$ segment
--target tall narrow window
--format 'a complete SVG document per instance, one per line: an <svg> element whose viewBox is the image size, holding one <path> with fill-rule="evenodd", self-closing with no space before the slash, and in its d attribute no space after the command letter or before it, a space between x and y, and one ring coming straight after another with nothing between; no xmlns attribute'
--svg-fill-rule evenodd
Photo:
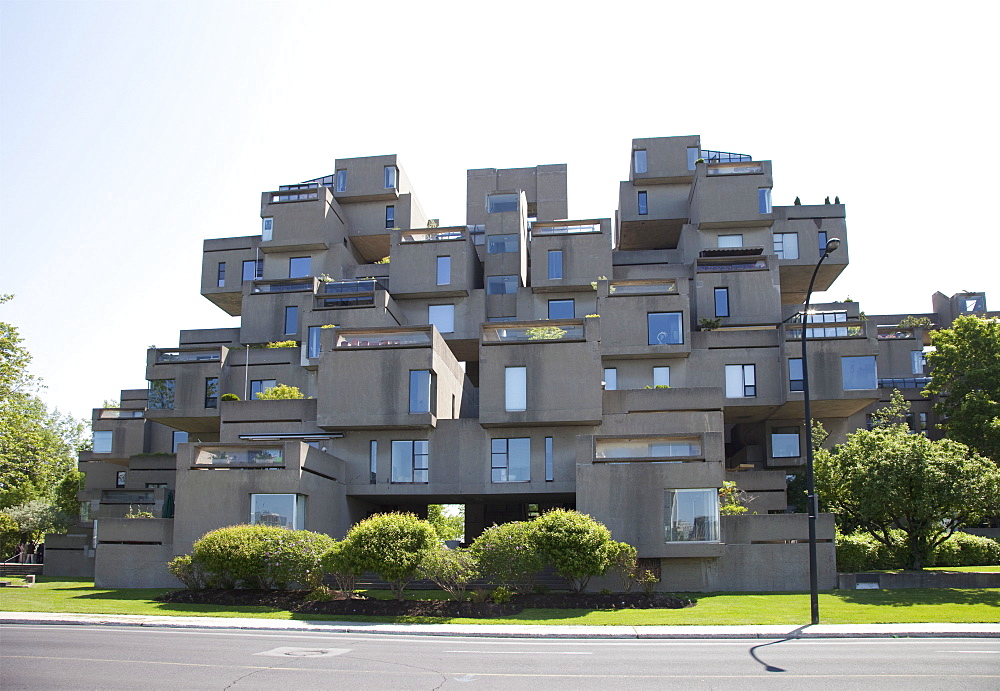
<svg viewBox="0 0 1000 691"><path fill-rule="evenodd" d="M225 286L225 278L226 262L218 262L217 279L217 287L221 288Z"/></svg>
<svg viewBox="0 0 1000 691"><path fill-rule="evenodd" d="M719 235L717 245L720 248L736 248L743 247L743 234L726 234L724 235Z"/></svg>
<svg viewBox="0 0 1000 691"><path fill-rule="evenodd" d="M180 431L173 431L172 436L172 449L171 453L177 453L178 448L179 444L188 442L188 432Z"/></svg>
<svg viewBox="0 0 1000 691"><path fill-rule="evenodd" d="M928 427L928 413L924 412L918 413L919 419L919 428L922 434L923 432L925 435Z"/></svg>
<svg viewBox="0 0 1000 691"><path fill-rule="evenodd" d="M801 456L799 431L799 427L773 427L771 433L771 456L774 458L796 458Z"/></svg>
<svg viewBox="0 0 1000 691"><path fill-rule="evenodd" d="M665 542L719 542L719 519L718 490L714 488L706 489L677 489L665 490L664 502Z"/></svg>
<svg viewBox="0 0 1000 691"><path fill-rule="evenodd" d="M648 345L683 344L682 313L678 312L665 312L663 313L648 313L647 317L648 337Z"/></svg>
<svg viewBox="0 0 1000 691"><path fill-rule="evenodd" d="M913 374L923 374L925 363L925 357L922 351L916 350L911 352L911 369Z"/></svg>
<svg viewBox="0 0 1000 691"><path fill-rule="evenodd" d="M771 192L771 188L759 188L758 191L759 213L764 214L768 214L772 213Z"/></svg>
<svg viewBox="0 0 1000 691"><path fill-rule="evenodd" d="M95 453L107 454L112 452L113 432L111 431L94 431L92 439L92 452Z"/></svg>
<svg viewBox="0 0 1000 691"><path fill-rule="evenodd" d="M347 170L338 170L336 173L336 192L347 192Z"/></svg>
<svg viewBox="0 0 1000 691"><path fill-rule="evenodd" d="M446 285L450 285L451 281L451 256L438 256L436 262L436 285L441 286Z"/></svg>
<svg viewBox="0 0 1000 691"><path fill-rule="evenodd" d="M563 254L562 250L549 250L547 254L548 260L548 279L552 280L561 279L563 278Z"/></svg>
<svg viewBox="0 0 1000 691"><path fill-rule="evenodd" d="M124 488L126 485L126 481L127 471L117 471L116 476L116 488Z"/></svg>
<svg viewBox="0 0 1000 691"><path fill-rule="evenodd" d="M804 391L804 385L802 363L802 358L788 358L789 385L789 391L796 392Z"/></svg>
<svg viewBox="0 0 1000 691"><path fill-rule="evenodd" d="M505 410L508 412L518 412L526 410L526 367L505 367Z"/></svg>
<svg viewBox="0 0 1000 691"><path fill-rule="evenodd" d="M409 395L409 412L412 414L431 413L432 382L432 373L428 370L410 370Z"/></svg>
<svg viewBox="0 0 1000 691"><path fill-rule="evenodd" d="M514 438L512 439L491 439L491 479L493 483L510 482L530 482L530 438Z"/></svg>
<svg viewBox="0 0 1000 691"><path fill-rule="evenodd" d="M545 481L550 482L554 480L554 470L553 447L553 437L545 437Z"/></svg>
<svg viewBox="0 0 1000 691"><path fill-rule="evenodd" d="M315 358L320 356L321 346L321 340L322 326L310 326L308 329L308 337L307 358Z"/></svg>
<svg viewBox="0 0 1000 691"><path fill-rule="evenodd" d="M262 218L262 234L261 241L266 242L271 241L273 236L273 218Z"/></svg>
<svg viewBox="0 0 1000 691"><path fill-rule="evenodd" d="M397 181L398 171L396 166L384 166L384 185L385 189L395 189L397 186Z"/></svg>
<svg viewBox="0 0 1000 691"><path fill-rule="evenodd" d="M242 281L247 282L262 278L263 276L263 259L256 260L247 260L242 262Z"/></svg>
<svg viewBox="0 0 1000 691"><path fill-rule="evenodd" d="M443 334L454 332L455 307L452 303L447 305L428 305L428 323L433 325L437 328L438 332Z"/></svg>
<svg viewBox="0 0 1000 691"><path fill-rule="evenodd" d="M700 147L687 147L687 170L692 171L696 169L696 163L700 156Z"/></svg>
<svg viewBox="0 0 1000 691"><path fill-rule="evenodd" d="M617 368L604 368L604 386L605 390L617 390Z"/></svg>
<svg viewBox="0 0 1000 691"><path fill-rule="evenodd" d="M429 442L425 440L417 440L413 441L391 441L391 483L427 483L429 472Z"/></svg>
<svg viewBox="0 0 1000 691"><path fill-rule="evenodd" d="M828 240L828 235L826 231L818 231L818 242L819 256L822 257L825 253Z"/></svg>
<svg viewBox="0 0 1000 691"><path fill-rule="evenodd" d="M297 324L298 310L297 306L285 306L284 330L284 334L287 335L295 334L297 330Z"/></svg>
<svg viewBox="0 0 1000 691"><path fill-rule="evenodd" d="M387 205L385 208L385 229L391 229L395 227L394 205Z"/></svg>
<svg viewBox="0 0 1000 691"><path fill-rule="evenodd" d="M548 319L570 319L575 318L575 301L572 299L562 299L558 300L548 300Z"/></svg>
<svg viewBox="0 0 1000 691"><path fill-rule="evenodd" d="M639 191L637 200L638 208L638 215L648 215L647 195L647 191Z"/></svg>
<svg viewBox="0 0 1000 691"><path fill-rule="evenodd" d="M311 257L293 257L289 259L289 278L294 278L307 277L311 275Z"/></svg>
<svg viewBox="0 0 1000 691"><path fill-rule="evenodd" d="M205 381L205 395L204 402L205 408L218 408L218 400L219 377L208 377Z"/></svg>
<svg viewBox="0 0 1000 691"><path fill-rule="evenodd" d="M634 172L637 174L643 174L647 172L647 154L646 150L637 150L633 152L634 164Z"/></svg>
<svg viewBox="0 0 1000 691"><path fill-rule="evenodd" d="M729 304L729 295L727 287L716 287L714 290L715 314L716 317L730 317Z"/></svg>
<svg viewBox="0 0 1000 691"><path fill-rule="evenodd" d="M799 259L798 241L798 237L797 233L773 233L773 239L774 251L779 259Z"/></svg>
<svg viewBox="0 0 1000 691"><path fill-rule="evenodd" d="M658 366L653 368L653 387L670 387L670 368L667 366Z"/></svg>
<svg viewBox="0 0 1000 691"><path fill-rule="evenodd" d="M726 398L744 398L756 396L755 373L755 365L749 364L743 365L725 365Z"/></svg>
<svg viewBox="0 0 1000 691"><path fill-rule="evenodd" d="M377 476L377 452L378 442L375 440L370 440L370 458L369 462L370 472L370 484L376 484Z"/></svg>

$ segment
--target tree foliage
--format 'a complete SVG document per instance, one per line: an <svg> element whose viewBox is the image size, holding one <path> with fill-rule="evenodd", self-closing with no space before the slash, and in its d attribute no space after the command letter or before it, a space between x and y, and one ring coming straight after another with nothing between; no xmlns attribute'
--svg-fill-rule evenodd
<svg viewBox="0 0 1000 691"><path fill-rule="evenodd" d="M428 505L428 512L427 519L434 527L441 541L457 540L463 537L465 528L464 513L464 506L462 506L458 514L449 514L445 512L443 505L437 504Z"/></svg>
<svg viewBox="0 0 1000 691"><path fill-rule="evenodd" d="M859 528L889 547L899 543L890 531L901 530L910 568L919 569L928 564L935 548L962 526L976 522L1000 508L1000 471L995 464L973 453L963 444L947 439L932 441L923 435L908 434L905 425L896 424L855 431L831 453L822 450L815 455L816 486L827 509L837 513L842 530Z"/></svg>
<svg viewBox="0 0 1000 691"><path fill-rule="evenodd" d="M531 590L536 575L544 567L544 560L537 549L533 536L533 523L521 521L502 524L489 527L473 542L470 548L478 562L483 575L496 585L503 585L520 592L527 592Z"/></svg>
<svg viewBox="0 0 1000 691"><path fill-rule="evenodd" d="M591 577L603 575L610 566L611 534L608 528L588 515L573 510L555 509L542 514L532 522L532 540L541 556L554 568L559 575L566 579L571 591L579 593L584 591Z"/></svg>
<svg viewBox="0 0 1000 691"><path fill-rule="evenodd" d="M1000 463L1000 321L965 315L954 320L951 328L931 332L931 342L936 349L926 355L931 371L931 381L924 391L942 397L935 405L935 412L944 419L940 426L949 438L964 443L978 453Z"/></svg>
<svg viewBox="0 0 1000 691"><path fill-rule="evenodd" d="M43 538L45 533L66 529L68 517L58 509L54 502L46 499L33 499L20 505L3 509L2 512L11 518L17 526L21 542L36 544Z"/></svg>
<svg viewBox="0 0 1000 691"><path fill-rule="evenodd" d="M265 389L256 394L256 400L276 400L303 399L304 395L298 387L287 385L280 384Z"/></svg>
<svg viewBox="0 0 1000 691"><path fill-rule="evenodd" d="M357 568L362 571L372 571L388 582L397 599L402 601L407 584L414 578L425 554L438 545L437 533L429 522L409 513L387 513L374 515L352 527L345 539L353 553Z"/></svg>
<svg viewBox="0 0 1000 691"><path fill-rule="evenodd" d="M427 552L424 557L419 569L421 576L434 582L438 587L447 592L456 601L462 601L467 587L479 574L479 569L475 558L468 549L450 549L442 545Z"/></svg>

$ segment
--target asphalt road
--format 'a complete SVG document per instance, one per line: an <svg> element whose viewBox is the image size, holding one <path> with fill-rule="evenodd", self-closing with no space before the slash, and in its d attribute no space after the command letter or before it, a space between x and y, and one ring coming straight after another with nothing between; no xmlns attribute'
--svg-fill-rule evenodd
<svg viewBox="0 0 1000 691"><path fill-rule="evenodd" d="M633 689L645 687L722 688L767 686L771 688L1000 688L1000 639L682 640L534 640L420 636L258 632L252 631L44 625L6 625L0 628L0 689L22 689L428 689L470 687L507 690L527 683L550 689Z"/></svg>

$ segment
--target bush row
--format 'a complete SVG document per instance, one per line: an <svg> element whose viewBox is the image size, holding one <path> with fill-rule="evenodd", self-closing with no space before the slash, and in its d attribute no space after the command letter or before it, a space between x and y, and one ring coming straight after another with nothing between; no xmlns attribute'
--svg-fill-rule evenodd
<svg viewBox="0 0 1000 691"><path fill-rule="evenodd" d="M902 569L908 564L907 551L903 542L905 535L902 531L892 531L891 536L895 544L890 547L879 541L869 534L860 532L848 535L837 534L836 553L838 571L847 573L874 570ZM957 532L936 548L928 566L971 566L1000 564L1000 541L967 533Z"/></svg>
<svg viewBox="0 0 1000 691"><path fill-rule="evenodd" d="M234 526L209 532L195 543L192 554L179 557L168 564L169 571L190 588L286 588L291 582L310 589L318 588L327 574L333 577L341 590L352 591L358 576L365 572L377 573L401 600L406 587L415 577L427 578L459 600L470 582L481 577L506 591L523 592L531 590L536 574L550 564L574 592L584 592L590 579L612 571L618 575L626 592L636 583L650 590L658 579L637 569L636 550L628 544L614 541L605 525L580 512L556 509L528 522L513 522L489 528L466 549L444 548L431 524L408 513L377 514L353 526L342 542L321 534L255 525Z"/></svg>

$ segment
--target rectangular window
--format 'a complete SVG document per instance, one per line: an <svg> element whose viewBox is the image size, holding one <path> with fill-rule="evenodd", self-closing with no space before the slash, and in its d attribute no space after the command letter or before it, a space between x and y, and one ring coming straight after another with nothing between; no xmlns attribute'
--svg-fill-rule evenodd
<svg viewBox="0 0 1000 691"><path fill-rule="evenodd" d="M297 326L298 308L295 306L285 306L284 327L284 334L287 335L295 334L297 330Z"/></svg>
<svg viewBox="0 0 1000 691"><path fill-rule="evenodd" d="M395 189L397 186L398 171L396 166L384 166L384 185L385 189Z"/></svg>
<svg viewBox="0 0 1000 691"><path fill-rule="evenodd" d="M385 229L393 229L395 226L394 205L387 205L385 208Z"/></svg>
<svg viewBox="0 0 1000 691"><path fill-rule="evenodd" d="M436 260L436 285L441 286L446 285L450 285L451 281L451 256L438 256Z"/></svg>
<svg viewBox="0 0 1000 691"><path fill-rule="evenodd" d="M632 439L597 439L595 446L595 458L600 459L667 459L702 456L701 439L697 437L643 437Z"/></svg>
<svg viewBox="0 0 1000 691"><path fill-rule="evenodd" d="M759 214L768 214L772 213L771 192L771 188L758 188Z"/></svg>
<svg viewBox="0 0 1000 691"><path fill-rule="evenodd" d="M670 368L667 366L657 366L653 368L653 387L670 387Z"/></svg>
<svg viewBox="0 0 1000 691"><path fill-rule="evenodd" d="M516 211L518 210L519 194L494 194L487 197L487 209L488 213L498 213Z"/></svg>
<svg viewBox="0 0 1000 691"><path fill-rule="evenodd" d="M526 367L505 367L505 410L508 412L518 412L526 410Z"/></svg>
<svg viewBox="0 0 1000 691"><path fill-rule="evenodd" d="M915 351L911 351L911 366L913 374L923 374L925 365L925 357L923 352L919 350Z"/></svg>
<svg viewBox="0 0 1000 691"><path fill-rule="evenodd" d="M795 392L804 391L804 386L802 363L802 358L788 358L789 387L789 391Z"/></svg>
<svg viewBox="0 0 1000 691"><path fill-rule="evenodd" d="M431 413L432 382L433 374L428 370L411 370L409 384L409 412L413 414Z"/></svg>
<svg viewBox="0 0 1000 691"><path fill-rule="evenodd" d="M443 334L454 332L455 306L451 304L446 305L428 305L428 323L433 325L437 328L438 332Z"/></svg>
<svg viewBox="0 0 1000 691"><path fill-rule="evenodd" d="M701 156L699 147L687 147L687 169L693 172L696 168L696 162Z"/></svg>
<svg viewBox="0 0 1000 691"><path fill-rule="evenodd" d="M719 235L717 246L720 248L738 248L743 247L743 234L727 234L725 235Z"/></svg>
<svg viewBox="0 0 1000 691"><path fill-rule="evenodd" d="M928 426L928 413L924 412L918 413L919 421L919 428L922 433L926 433Z"/></svg>
<svg viewBox="0 0 1000 691"><path fill-rule="evenodd" d="M112 452L113 431L94 431L92 439L92 449L93 453L100 453L104 454Z"/></svg>
<svg viewBox="0 0 1000 691"><path fill-rule="evenodd" d="M773 458L797 458L801 456L800 444L799 427L774 427L771 432L771 454Z"/></svg>
<svg viewBox="0 0 1000 691"><path fill-rule="evenodd" d="M729 302L729 295L727 287L716 287L714 290L715 316L718 317L730 317Z"/></svg>
<svg viewBox="0 0 1000 691"><path fill-rule="evenodd" d="M828 236L826 231L818 231L818 242L819 256L822 257L825 253L828 240Z"/></svg>
<svg viewBox="0 0 1000 691"><path fill-rule="evenodd" d="M377 476L377 451L378 443L375 439L370 442L370 484L376 484Z"/></svg>
<svg viewBox="0 0 1000 691"><path fill-rule="evenodd" d="M719 542L719 517L718 490L714 488L707 489L683 489L665 490L664 503L665 542Z"/></svg>
<svg viewBox="0 0 1000 691"><path fill-rule="evenodd" d="M493 483L510 482L530 482L530 438L514 438L512 439L491 439L491 478Z"/></svg>
<svg viewBox="0 0 1000 691"><path fill-rule="evenodd" d="M519 251L519 242L517 234L506 234L502 235L493 235L487 236L487 254L511 253L515 253Z"/></svg>
<svg viewBox="0 0 1000 691"><path fill-rule="evenodd" d="M545 437L545 481L550 482L554 480L554 470L553 447L553 437Z"/></svg>
<svg viewBox="0 0 1000 691"><path fill-rule="evenodd" d="M336 173L336 192L340 193L347 191L347 170L338 170Z"/></svg>
<svg viewBox="0 0 1000 691"><path fill-rule="evenodd" d="M251 494L250 523L289 529L302 530L305 526L305 496L294 494Z"/></svg>
<svg viewBox="0 0 1000 691"><path fill-rule="evenodd" d="M116 471L116 488L124 488L126 485L126 479L127 471Z"/></svg>
<svg viewBox="0 0 1000 691"><path fill-rule="evenodd" d="M267 242L271 241L273 236L273 218L262 218L262 241Z"/></svg>
<svg viewBox="0 0 1000 691"><path fill-rule="evenodd" d="M575 318L575 301L572 299L562 299L558 300L548 300L548 319L571 319Z"/></svg>
<svg viewBox="0 0 1000 691"><path fill-rule="evenodd" d="M226 262L219 262L217 272L217 287L225 287L225 276Z"/></svg>
<svg viewBox="0 0 1000 691"><path fill-rule="evenodd" d="M604 368L604 386L605 390L617 390L617 368Z"/></svg>
<svg viewBox="0 0 1000 691"><path fill-rule="evenodd" d="M204 402L205 408L218 408L219 392L219 377L209 377L205 379L205 395Z"/></svg>
<svg viewBox="0 0 1000 691"><path fill-rule="evenodd" d="M321 340L322 326L309 326L308 331L307 358L315 358L320 356L321 348Z"/></svg>
<svg viewBox="0 0 1000 691"><path fill-rule="evenodd" d="M783 259L790 260L799 258L798 241L797 233L773 233L773 242L774 252L779 259Z"/></svg>
<svg viewBox="0 0 1000 691"><path fill-rule="evenodd" d="M500 275L498 276L487 276L486 295L516 294L519 284L519 278L515 275Z"/></svg>
<svg viewBox="0 0 1000 691"><path fill-rule="evenodd" d="M747 398L756 396L755 375L755 365L749 364L743 365L725 365L726 398Z"/></svg>
<svg viewBox="0 0 1000 691"><path fill-rule="evenodd" d="M149 380L148 384L147 399L147 409L156 410L174 409L174 400L175 380L171 379L163 379L161 380Z"/></svg>
<svg viewBox="0 0 1000 691"><path fill-rule="evenodd" d="M172 436L172 449L171 453L177 453L178 447L179 444L188 442L188 432L180 431L173 431Z"/></svg>
<svg viewBox="0 0 1000 691"><path fill-rule="evenodd" d="M665 312L663 313L647 313L648 345L683 344L682 312Z"/></svg>
<svg viewBox="0 0 1000 691"><path fill-rule="evenodd" d="M646 150L636 150L633 152L634 166L634 172L637 174L642 174L647 173L647 154Z"/></svg>
<svg viewBox="0 0 1000 691"><path fill-rule="evenodd" d="M414 441L391 441L391 483L427 483L429 470L429 442L425 440L418 440Z"/></svg>
<svg viewBox="0 0 1000 691"><path fill-rule="evenodd" d="M638 211L638 215L648 215L647 192L645 191L639 191L637 201Z"/></svg>
<svg viewBox="0 0 1000 691"><path fill-rule="evenodd" d="M843 390L857 390L874 389L878 387L875 356L842 356L841 361Z"/></svg>
<svg viewBox="0 0 1000 691"><path fill-rule="evenodd" d="M293 257L289 259L289 278L294 278L307 277L311 275L311 257L308 256L304 257Z"/></svg>
<svg viewBox="0 0 1000 691"><path fill-rule="evenodd" d="M277 383L275 379L267 379L263 380L250 380L249 396L249 400L256 400L258 394L275 387Z"/></svg>
<svg viewBox="0 0 1000 691"><path fill-rule="evenodd" d="M563 254L562 250L549 250L547 254L548 258L548 279L552 280L563 279Z"/></svg>
<svg viewBox="0 0 1000 691"><path fill-rule="evenodd" d="M242 262L242 281L247 282L263 278L263 259L259 259L257 260L247 260Z"/></svg>

